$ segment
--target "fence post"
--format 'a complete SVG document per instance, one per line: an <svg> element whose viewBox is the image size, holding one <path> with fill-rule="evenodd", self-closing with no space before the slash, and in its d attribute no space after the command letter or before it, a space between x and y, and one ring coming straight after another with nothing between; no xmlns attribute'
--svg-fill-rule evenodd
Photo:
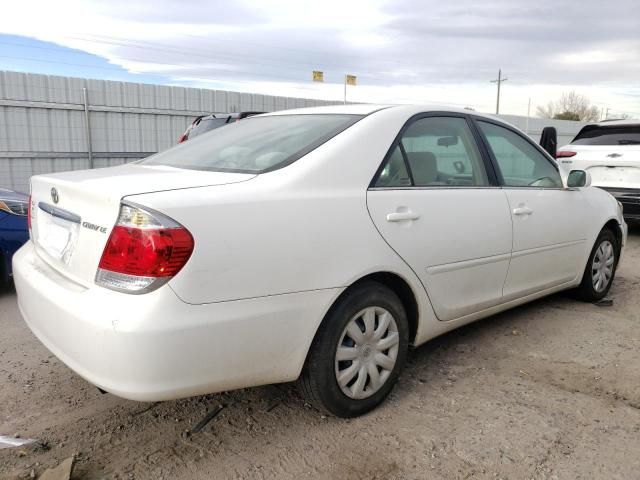
<svg viewBox="0 0 640 480"><path fill-rule="evenodd" d="M87 88L83 86L84 113L85 111L85 125L87 144L87 149L89 164L89 168L92 169L94 168L93 156L91 135L90 120L89 114L88 95Z"/></svg>

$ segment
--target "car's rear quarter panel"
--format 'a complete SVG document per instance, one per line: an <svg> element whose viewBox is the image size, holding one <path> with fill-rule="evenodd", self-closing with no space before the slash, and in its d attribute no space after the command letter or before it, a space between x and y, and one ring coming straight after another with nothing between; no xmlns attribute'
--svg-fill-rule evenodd
<svg viewBox="0 0 640 480"><path fill-rule="evenodd" d="M378 271L399 271L408 277L414 274L388 246L375 229L366 209L366 189L383 157L405 118L404 114L390 124L389 119L375 119L380 112L362 120L345 132L291 165L240 184L190 189L127 197L131 200L167 214L185 226L195 237L195 250L189 262L169 284L183 301L195 304L346 286L367 273Z"/></svg>

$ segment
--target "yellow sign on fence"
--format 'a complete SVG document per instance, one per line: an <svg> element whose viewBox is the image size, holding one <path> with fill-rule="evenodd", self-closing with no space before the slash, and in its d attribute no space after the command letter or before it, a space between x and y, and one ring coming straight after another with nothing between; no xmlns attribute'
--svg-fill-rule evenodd
<svg viewBox="0 0 640 480"><path fill-rule="evenodd" d="M356 86L356 76L354 75L346 75L346 83L347 85Z"/></svg>
<svg viewBox="0 0 640 480"><path fill-rule="evenodd" d="M324 80L322 71L313 71L312 74L312 78L314 82L323 82Z"/></svg>

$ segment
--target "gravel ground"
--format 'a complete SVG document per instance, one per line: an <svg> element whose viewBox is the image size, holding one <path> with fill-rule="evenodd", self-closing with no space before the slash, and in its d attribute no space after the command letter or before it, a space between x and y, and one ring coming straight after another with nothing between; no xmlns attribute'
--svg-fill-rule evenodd
<svg viewBox="0 0 640 480"><path fill-rule="evenodd" d="M628 246L611 293L612 307L580 303L561 293L454 331L413 351L399 384L385 404L371 414L350 421L327 417L305 405L291 385L270 386L162 403L137 403L102 394L65 367L36 340L20 318L11 286L0 293L0 434L40 439L39 445L0 450L0 479L30 478L76 454L75 479L203 479L218 478L299 479L312 478L341 479L505 478L514 479L640 479L640 227L631 230ZM222 404L225 408L198 433L188 433L208 413Z"/></svg>

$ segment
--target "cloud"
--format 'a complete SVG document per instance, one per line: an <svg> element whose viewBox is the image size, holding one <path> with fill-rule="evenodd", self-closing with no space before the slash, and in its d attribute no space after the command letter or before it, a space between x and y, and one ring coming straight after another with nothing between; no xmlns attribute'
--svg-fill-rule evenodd
<svg viewBox="0 0 640 480"><path fill-rule="evenodd" d="M130 71L166 75L176 83L267 93L341 99L343 74L357 74L359 86L349 90L350 99L361 101L422 102L433 100L491 110L495 96L495 86L489 83L500 67L508 76L502 104L508 112L525 114L530 96L535 104L543 104L572 88L589 95L594 102L640 116L640 99L633 95L640 75L640 2L633 0L598 1L530 0L460 0L453 2L410 0L332 0L316 1L288 0L194 1L158 0L153 2L81 0L57 1L8 2L0 21L0 32L31 37L98 55ZM310 84L311 70L324 70L327 85Z"/></svg>

